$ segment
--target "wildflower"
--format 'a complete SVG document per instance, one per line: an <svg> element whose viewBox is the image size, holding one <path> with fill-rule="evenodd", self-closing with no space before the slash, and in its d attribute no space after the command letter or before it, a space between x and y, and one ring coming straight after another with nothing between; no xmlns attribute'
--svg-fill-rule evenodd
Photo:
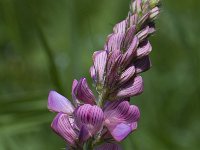
<svg viewBox="0 0 200 150"><path fill-rule="evenodd" d="M151 62L148 54L152 51L152 46L147 38L155 32L155 25L154 21L157 17L159 13L159 0L136 0L131 2L130 11L127 18L114 26L113 33L109 35L103 49L99 51L94 52L93 57L93 64L90 68L90 74L95 86L98 95L97 98L88 85L86 78L82 78L79 80L74 80L72 86L72 100L71 102L63 96L54 91L50 91L48 99L48 110L58 113L51 124L53 130L66 141L68 149L74 149L81 150L85 149L106 150L121 150L120 146L117 143L122 141L131 133L136 130L140 116L139 108L129 102L131 97L136 96L142 93L144 88L143 80L140 74L151 68Z"/></svg>

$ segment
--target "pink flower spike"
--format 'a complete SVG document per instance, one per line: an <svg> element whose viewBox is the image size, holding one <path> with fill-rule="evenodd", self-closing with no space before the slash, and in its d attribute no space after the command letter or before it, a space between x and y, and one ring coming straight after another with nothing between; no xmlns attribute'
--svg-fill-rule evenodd
<svg viewBox="0 0 200 150"><path fill-rule="evenodd" d="M66 98L55 91L51 91L49 92L48 101L48 109L54 112L60 112L68 114L72 114L74 110L74 107L68 99L66 99Z"/></svg>

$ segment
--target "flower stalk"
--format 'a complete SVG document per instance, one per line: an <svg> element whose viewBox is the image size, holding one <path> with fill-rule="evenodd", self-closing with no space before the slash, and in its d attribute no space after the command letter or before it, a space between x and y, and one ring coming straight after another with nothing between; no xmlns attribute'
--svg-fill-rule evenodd
<svg viewBox="0 0 200 150"><path fill-rule="evenodd" d="M122 141L131 133L136 130L140 116L140 112L138 107L130 104L130 98L139 95L143 92L143 80L140 74L150 69L151 65L149 54L152 50L152 47L148 39L155 31L155 20L159 13L159 0L133 0L130 5L130 10L127 18L114 26L113 31L108 37L103 49L99 51L94 52L93 57L93 64L90 69L90 73L94 83L98 97L95 97L85 78L73 81L72 90L72 103L63 96L54 91L50 91L48 99L48 109L58 113L51 125L52 129L66 141L67 145L67 149L87 149L104 150L108 149L113 150L119 150L122 148L117 144Z"/></svg>

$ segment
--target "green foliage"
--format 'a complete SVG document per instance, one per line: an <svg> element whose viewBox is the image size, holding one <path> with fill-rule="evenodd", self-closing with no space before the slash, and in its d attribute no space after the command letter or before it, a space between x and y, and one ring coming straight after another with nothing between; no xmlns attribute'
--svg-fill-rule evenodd
<svg viewBox="0 0 200 150"><path fill-rule="evenodd" d="M47 150L64 149L65 143L51 131L50 124L54 115L48 112L46 107L48 92L50 89L54 89L71 99L71 87L72 79L84 76L89 79L88 69L92 63L91 57L93 52L102 48L107 35L111 32L113 25L127 16L129 0L61 0L57 1L43 0L0 0L0 150ZM162 11L159 19L157 22L157 33L151 39L153 47L153 51L151 55L153 66L152 70L143 74L145 82L145 92L140 96L131 100L141 108L141 119L138 130L125 141L122 144L126 150L198 150L200 146L199 140L200 138L200 122L199 118L200 110L200 79L200 62L200 28L199 11L200 1L196 0L184 1L167 0L162 2Z"/></svg>

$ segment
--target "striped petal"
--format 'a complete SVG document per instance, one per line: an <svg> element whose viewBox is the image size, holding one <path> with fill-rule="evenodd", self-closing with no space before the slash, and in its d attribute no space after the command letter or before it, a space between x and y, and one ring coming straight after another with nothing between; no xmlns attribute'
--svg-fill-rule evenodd
<svg viewBox="0 0 200 150"><path fill-rule="evenodd" d="M137 50L137 58L139 59L143 57L148 55L152 50L152 47L149 41L146 41L142 42Z"/></svg>
<svg viewBox="0 0 200 150"><path fill-rule="evenodd" d="M95 97L92 92L87 83L86 78L82 78L78 83L76 89L75 88L76 92L76 98L81 101L84 101L82 102L89 104L93 104L91 105L95 104Z"/></svg>
<svg viewBox="0 0 200 150"><path fill-rule="evenodd" d="M140 31L137 35L140 42L144 40L145 38L146 40L146 38L149 34L149 26L147 26L147 27Z"/></svg>
<svg viewBox="0 0 200 150"><path fill-rule="evenodd" d="M78 106L79 102L76 96L76 88L78 84L78 81L75 79L72 84L72 91L71 95L72 93L72 98L75 106Z"/></svg>
<svg viewBox="0 0 200 150"><path fill-rule="evenodd" d="M146 56L140 59L136 60L136 62L134 62L135 69L137 74L144 72L150 69L152 65L151 66L151 62L149 56Z"/></svg>
<svg viewBox="0 0 200 150"><path fill-rule="evenodd" d="M153 8L150 12L150 18L151 20L155 20L160 12L159 8L157 7Z"/></svg>
<svg viewBox="0 0 200 150"><path fill-rule="evenodd" d="M96 148L94 149L97 150L122 150L120 146L118 144L112 143L107 143L103 144L99 146Z"/></svg>
<svg viewBox="0 0 200 150"><path fill-rule="evenodd" d="M109 37L107 42L105 46L104 46L106 50L110 51L109 52L117 50L120 50L122 45L123 40L125 35L125 33L115 33L113 34Z"/></svg>
<svg viewBox="0 0 200 150"><path fill-rule="evenodd" d="M92 79L96 82L96 75L95 68L96 67L92 66L90 68L90 74Z"/></svg>
<svg viewBox="0 0 200 150"><path fill-rule="evenodd" d="M66 98L55 91L50 91L48 98L48 109L54 112L62 112L68 114L72 114L74 110L74 107L68 99L66 99Z"/></svg>
<svg viewBox="0 0 200 150"><path fill-rule="evenodd" d="M105 120L104 124L108 129L113 138L117 141L121 141L128 136L131 132L137 128L137 121L139 120L140 114L138 107L133 105L130 105L128 101L119 100L110 104L110 106L107 106L104 112Z"/></svg>
<svg viewBox="0 0 200 150"><path fill-rule="evenodd" d="M116 95L116 99L121 99L123 98L135 96L141 94L143 91L143 81L141 76L138 76L134 78L135 79L120 89L118 91Z"/></svg>
<svg viewBox="0 0 200 150"><path fill-rule="evenodd" d="M123 21L119 23L114 26L113 31L115 33L125 33L126 32L127 22L128 21L124 20Z"/></svg>
<svg viewBox="0 0 200 150"><path fill-rule="evenodd" d="M75 121L78 127L81 128L82 128L83 125L87 126L88 130L89 131L91 136L97 133L102 127L104 116L103 112L101 108L95 105L94 106L87 104L85 104L83 105L76 109L76 110L74 114L75 118Z"/></svg>
<svg viewBox="0 0 200 150"><path fill-rule="evenodd" d="M124 68L129 65L133 58L134 58L136 51L137 48L139 43L138 39L135 35L134 39L133 39L131 44L127 51L124 53L122 60L122 63L121 61L123 68Z"/></svg>
<svg viewBox="0 0 200 150"><path fill-rule="evenodd" d="M51 126L54 131L55 132L65 140L68 144L73 145L74 145L76 140L78 136L77 135L73 129L69 121L69 118L67 114L59 113L55 118L52 123Z"/></svg>
<svg viewBox="0 0 200 150"><path fill-rule="evenodd" d="M104 76L105 70L107 59L107 52L105 51L98 51L94 53L93 58L94 65L96 73L97 79L97 83L102 84L103 84L104 80Z"/></svg>
<svg viewBox="0 0 200 150"><path fill-rule="evenodd" d="M121 85L127 82L127 80L128 82L130 78L131 79L135 73L135 66L131 66L123 72L120 77L118 84Z"/></svg>

